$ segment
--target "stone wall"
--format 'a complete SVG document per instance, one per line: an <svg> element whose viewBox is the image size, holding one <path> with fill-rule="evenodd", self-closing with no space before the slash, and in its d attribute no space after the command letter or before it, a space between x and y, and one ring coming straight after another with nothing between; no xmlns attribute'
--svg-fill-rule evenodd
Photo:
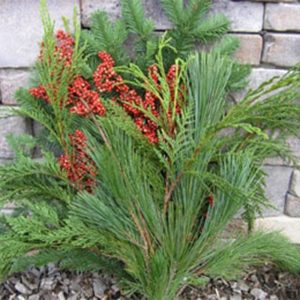
<svg viewBox="0 0 300 300"><path fill-rule="evenodd" d="M239 38L241 46L235 55L238 59L252 65L253 69L249 79L249 88L256 88L261 82L274 76L284 74L289 67L300 61L300 3L295 0L258 0L246 1L214 0L213 12L222 12L232 21L231 34ZM38 54L38 44L42 35L41 23L39 17L39 0L1 0L0 5L0 106L0 116L6 113L6 107L15 105L14 92L18 87L27 85L29 78L29 69ZM275 217L285 215L295 218L300 218L300 172L293 169L277 158L266 162L265 170L268 174L267 185L267 193L278 210L268 211L264 215ZM74 1L81 9L78 17L84 27L89 27L89 15L97 9L105 9L113 19L120 14L119 0L47 0L51 16L56 20L57 27L61 26L61 15L72 17ZM0 119L0 164L12 159L13 155L5 140L5 135L10 132L20 133L25 132L33 133L33 127L30 121L14 116L8 116L4 119ZM159 0L144 0L147 14L154 19L158 30L168 29L170 25L158 5ZM296 154L300 159L300 141L291 138L290 143ZM245 92L234 93L234 97L237 102Z"/></svg>

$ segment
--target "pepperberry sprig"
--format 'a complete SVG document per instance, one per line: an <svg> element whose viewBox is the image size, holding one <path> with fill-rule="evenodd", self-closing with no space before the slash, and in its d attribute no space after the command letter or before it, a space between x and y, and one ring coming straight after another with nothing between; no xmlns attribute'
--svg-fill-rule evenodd
<svg viewBox="0 0 300 300"><path fill-rule="evenodd" d="M90 83L80 76L76 66L80 57L77 46L78 42L78 36L74 39L69 33L59 30L53 39L49 38L42 43L37 67L41 72L44 69L51 72L46 72L45 77L41 77L41 84L30 89L29 93L37 99L43 101L52 109L53 115L53 124L57 133L58 141L62 148L63 154L58 160L60 167L66 171L71 184L78 190L86 189L91 192L94 182L95 172L92 161L87 154L87 140L83 133L77 129L73 134L69 134L71 128L66 128L70 116L66 112L83 117L88 117L92 115L96 115L103 116L106 111L98 93L92 89Z"/></svg>
<svg viewBox="0 0 300 300"><path fill-rule="evenodd" d="M184 102L183 68L180 61L170 67L166 74L164 68L162 54L163 48L168 46L168 41L163 41L157 56L157 63L148 67L148 74L144 74L137 66L131 66L127 69L123 68L115 68L115 62L108 52L99 52L98 56L101 62L93 74L93 85L97 90L93 90L92 85L80 75L74 76L68 87L64 97L59 98L57 91L62 79L60 75L56 76L57 81L46 86L41 84L37 87L30 89L31 95L44 101L55 109L64 110L82 117L105 116L106 110L101 97L106 95L123 108L133 120L137 127L150 143L155 144L159 143L159 132L162 131L163 135L174 136L176 129L176 116L181 114L182 106ZM91 189L92 183L84 179L94 174L89 167L84 169L82 159L90 166L92 165L83 149L83 145L86 141L81 132L77 130L66 139L63 124L63 120L59 119L58 123L62 146L64 153L59 161L61 167L65 169L71 182L75 184L78 189ZM72 68L72 58L74 42L69 34L59 31L56 35L56 44L53 51L64 69ZM137 79L133 82L126 82L117 70L131 72ZM46 59L42 46L40 57L42 62ZM80 149L75 145L74 141L80 141ZM135 90L135 86L142 88L142 92Z"/></svg>
<svg viewBox="0 0 300 300"><path fill-rule="evenodd" d="M125 81L130 85L138 87L145 91L145 95L141 105L139 97L137 102L129 98L123 104L130 106L130 109L135 109L146 118L150 119L155 125L156 136L158 136L159 131L162 131L163 135L173 137L175 133L177 119L180 114L185 103L186 93L185 85L186 63L179 59L171 66L167 72L165 70L163 56L163 52L165 48L170 48L175 51L169 44L170 40L163 37L161 40L156 58L156 64L148 67L148 74L145 74L137 65L131 65L128 67L118 67L113 70L123 73L133 75L135 79L130 81Z"/></svg>
<svg viewBox="0 0 300 300"><path fill-rule="evenodd" d="M72 147L72 154L64 154L60 156L59 161L61 168L65 170L69 179L75 186L79 190L85 190L92 193L92 189L95 185L95 181L96 171L95 166L91 158L87 153L87 139L83 132L77 129L74 134L70 134L69 137L70 143Z"/></svg>

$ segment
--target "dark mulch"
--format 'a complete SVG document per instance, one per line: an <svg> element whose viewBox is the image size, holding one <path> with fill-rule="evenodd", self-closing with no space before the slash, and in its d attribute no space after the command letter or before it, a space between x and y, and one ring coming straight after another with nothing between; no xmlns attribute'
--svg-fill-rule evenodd
<svg viewBox="0 0 300 300"><path fill-rule="evenodd" d="M267 265L261 268L250 270L245 277L238 281L227 281L221 278L210 279L208 284L204 287L199 288L195 287L190 287L186 288L183 294L183 299L196 300L201 299L206 300L239 300L243 299L274 300L300 300L300 276L296 276L286 272L281 272L270 265Z"/></svg>
<svg viewBox="0 0 300 300"><path fill-rule="evenodd" d="M100 299L106 300L113 299L129 299L122 296L116 280L112 277L98 273L81 273L62 271L51 264L46 267L38 269L33 267L26 272L16 274L0 285L0 300L84 300L91 299L95 300ZM220 278L210 279L206 285L200 288L192 286L186 288L183 293L179 298L182 300L237 300L246 299L269 300L300 300L300 276L298 277L285 272L281 272L269 265L267 265L259 269L253 269L248 272L247 276L238 281L227 281ZM140 296L136 296L130 299L142 299Z"/></svg>

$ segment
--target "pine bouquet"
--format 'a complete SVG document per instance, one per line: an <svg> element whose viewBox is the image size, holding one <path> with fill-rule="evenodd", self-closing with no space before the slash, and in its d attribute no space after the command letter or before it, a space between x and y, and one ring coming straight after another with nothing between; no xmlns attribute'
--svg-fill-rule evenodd
<svg viewBox="0 0 300 300"><path fill-rule="evenodd" d="M175 299L188 284L201 285L208 276L222 276L229 279L238 276L250 265L258 265L268 261L292 272L300 272L300 252L279 232L252 231L254 219L268 203L264 193L264 173L262 167L264 159L278 155L296 165L296 160L285 142L289 136L299 136L300 112L299 94L300 70L296 67L281 78L274 78L248 94L237 105L229 105L229 91L243 87L250 68L238 63L230 57L237 45L233 38L221 38L228 29L228 22L222 15L208 19L202 18L209 7L209 1L192 0L185 6L182 1L162 0L162 6L175 27L159 38L153 32L153 23L145 17L139 0L122 1L123 17L112 24L103 12L95 13L90 31L81 31L74 17L74 35L68 30L55 33L44 2L41 6L44 34L40 55L35 67L35 80L32 88L19 90L16 96L20 106L16 113L31 118L42 125L42 133L35 138L29 136L9 137L16 154L15 162L0 167L0 201L4 203L13 200L18 207L13 216L3 217L0 224L0 274L4 276L31 266L55 262L63 268L85 271L92 270L104 270L117 276L125 292L145 295L148 299L159 300ZM228 239L220 238L226 227L238 213L242 214L249 227L249 234L236 234ZM127 55L123 46L129 32L134 36L135 56ZM206 43L219 40L209 52L197 52L194 47L196 42ZM32 159L31 154L37 144L41 150L42 160Z"/></svg>

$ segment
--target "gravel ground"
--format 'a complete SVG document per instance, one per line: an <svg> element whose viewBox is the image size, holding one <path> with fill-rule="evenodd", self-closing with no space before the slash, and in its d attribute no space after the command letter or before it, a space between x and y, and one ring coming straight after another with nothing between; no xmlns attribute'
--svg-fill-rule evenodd
<svg viewBox="0 0 300 300"><path fill-rule="evenodd" d="M55 265L51 264L40 269L32 268L26 272L16 274L6 281L0 284L0 300L77 300L117 299L130 300L122 295L116 280L112 277L98 273L80 273L64 271L59 270ZM269 300L293 300L300 299L300 277L295 277L288 273L280 272L268 265L262 268L250 270L244 278L238 281L226 281L220 278L210 279L207 285L201 288L191 287L186 288L180 298L182 300L237 300L246 299ZM141 297L136 296L130 299L142 300Z"/></svg>

